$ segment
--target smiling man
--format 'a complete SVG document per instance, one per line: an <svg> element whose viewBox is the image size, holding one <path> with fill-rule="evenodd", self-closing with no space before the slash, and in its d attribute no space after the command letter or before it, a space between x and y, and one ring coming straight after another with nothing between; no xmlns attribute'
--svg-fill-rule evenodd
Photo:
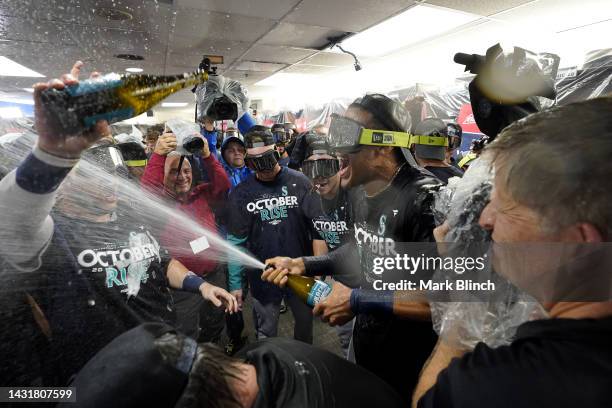
<svg viewBox="0 0 612 408"><path fill-rule="evenodd" d="M292 259L276 258L266 261L277 268L264 271L263 278L284 286L287 273L305 275L333 275L343 266L357 259L362 280L361 289L350 289L336 281L330 295L313 310L333 325L342 324L357 316L353 336L356 362L384 379L409 401L420 370L436 342L436 337L429 319L429 307L412 302L398 303L394 291L375 291L374 282L382 278L374 272L374 258L394 255L395 243L426 242L433 241L434 220L431 211L432 192L440 182L419 168L408 150L409 140L410 116L400 104L383 95L373 94L356 99L342 116L333 115L328 138L331 147L342 154L340 173L343 188L363 186L364 192L354 204L356 245L346 245L324 256ZM383 279L411 278L409 274L390 272Z"/></svg>
<svg viewBox="0 0 612 408"><path fill-rule="evenodd" d="M492 348L481 342L472 350L456 349L442 338L422 374L414 399L414 406L421 408L436 408L490 406L501 407L612 407L612 348L612 289L610 270L610 245L612 226L612 194L608 184L612 171L612 97L606 97L569 105L532 115L506 128L484 151L483 156L491 161L495 174L492 198L480 216L480 226L491 232L494 243L493 260L495 271L538 300L550 318L526 322L519 326L511 345Z"/></svg>

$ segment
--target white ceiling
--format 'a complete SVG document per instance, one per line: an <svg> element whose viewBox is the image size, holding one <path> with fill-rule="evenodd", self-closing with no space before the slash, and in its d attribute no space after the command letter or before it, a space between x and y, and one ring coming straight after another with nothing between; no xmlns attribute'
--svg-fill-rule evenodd
<svg viewBox="0 0 612 408"><path fill-rule="evenodd" d="M352 67L353 59L345 54L321 51L328 43L327 38L360 32L419 3L451 8L491 18L474 23L475 27L485 21L519 22L534 25L533 21L549 11L550 1L510 0L429 0L416 2L411 0L246 0L0 0L0 54L49 77L60 75L77 59L83 60L88 70L123 72L125 68L135 66L143 68L145 72L167 74L195 70L204 54L221 54L226 61L218 70L225 75L234 78L253 88L255 83L277 72L305 74L321 74L333 72L344 67ZM33 78L0 77L0 92L13 94L34 83ZM112 21L97 14L103 7L128 13L132 18L125 21ZM585 2L564 0L555 3L573 3L577 20L583 25L595 18L580 8ZM144 56L144 61L126 61L113 57L121 52ZM170 101L193 101L192 95L185 91L171 97Z"/></svg>

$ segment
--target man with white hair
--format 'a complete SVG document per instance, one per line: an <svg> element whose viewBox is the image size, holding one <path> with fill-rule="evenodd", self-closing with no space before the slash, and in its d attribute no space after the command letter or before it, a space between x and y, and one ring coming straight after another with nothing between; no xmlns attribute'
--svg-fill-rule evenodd
<svg viewBox="0 0 612 408"><path fill-rule="evenodd" d="M192 168L188 159L182 159L181 154L175 151L177 145L176 136L168 131L159 137L155 150L148 163L141 181L143 187L155 193L176 201L178 209L192 217L194 221L213 233L217 233L216 220L212 209L215 203L225 198L231 184L222 166L210 152L207 141L203 138L204 146L201 153L201 162L210 180L194 187ZM190 246L191 242L201 237L191 232L177 230L176 223L169 219L166 224L160 239L172 255L183 262L189 269L209 282L225 288L225 273L217 262L201 252L194 253ZM186 334L204 341L219 342L224 324L224 314L210 308L198 298L188 293L174 292L180 329Z"/></svg>

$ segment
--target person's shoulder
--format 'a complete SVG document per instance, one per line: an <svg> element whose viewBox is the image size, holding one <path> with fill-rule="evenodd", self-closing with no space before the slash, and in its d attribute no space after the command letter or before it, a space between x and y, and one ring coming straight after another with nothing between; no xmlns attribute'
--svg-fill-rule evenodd
<svg viewBox="0 0 612 408"><path fill-rule="evenodd" d="M311 184L310 180L302 173L296 170L286 167L282 169L285 173L287 178L298 182L303 186L309 188L310 188Z"/></svg>

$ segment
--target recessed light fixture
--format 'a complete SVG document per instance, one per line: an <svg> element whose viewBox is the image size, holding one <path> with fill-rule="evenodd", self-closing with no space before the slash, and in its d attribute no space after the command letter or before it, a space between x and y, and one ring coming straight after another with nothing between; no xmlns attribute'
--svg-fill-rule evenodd
<svg viewBox="0 0 612 408"><path fill-rule="evenodd" d="M45 77L45 76L26 67L18 63L3 56L0 56L0 76L6 76L29 77Z"/></svg>
<svg viewBox="0 0 612 408"><path fill-rule="evenodd" d="M19 107L4 107L0 108L0 118L8 119L19 118L23 117L23 113Z"/></svg>
<svg viewBox="0 0 612 408"><path fill-rule="evenodd" d="M130 68L126 68L125 71L132 73L138 73L143 72L143 70L142 68L132 67Z"/></svg>
<svg viewBox="0 0 612 408"><path fill-rule="evenodd" d="M188 105L188 103L186 102L164 102L163 104L162 102L162 107L184 107Z"/></svg>

